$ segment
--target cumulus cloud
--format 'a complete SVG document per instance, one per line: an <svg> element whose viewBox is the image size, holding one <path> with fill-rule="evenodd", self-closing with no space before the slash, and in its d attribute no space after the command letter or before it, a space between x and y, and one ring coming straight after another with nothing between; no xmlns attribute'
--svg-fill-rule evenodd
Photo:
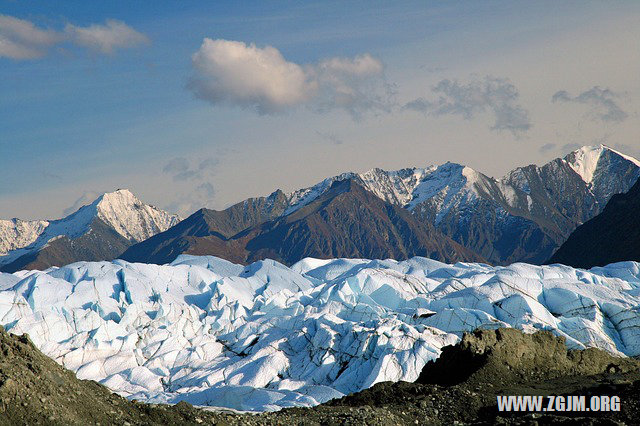
<svg viewBox="0 0 640 426"><path fill-rule="evenodd" d="M269 46L262 48L236 41L205 39L201 47L191 58L196 74L189 82L189 87L198 97L214 103L226 103L255 108L261 113L273 113L301 103L311 98L317 89L317 85L309 79L303 68L296 64L286 61L278 50Z"/></svg>
<svg viewBox="0 0 640 426"><path fill-rule="evenodd" d="M354 58L344 58L338 57L332 58L322 61L319 65L319 69L327 71L331 74L353 75L358 76L376 75L382 73L383 69L382 63L368 54L362 54L364 55L359 55Z"/></svg>
<svg viewBox="0 0 640 426"><path fill-rule="evenodd" d="M105 54L111 54L117 49L134 47L148 42L148 38L122 22L108 19L104 25L96 24L84 27L67 24L63 31L37 28L32 22L5 15L0 15L0 56L18 60L36 59L46 55L53 46L69 43L87 48Z"/></svg>
<svg viewBox="0 0 640 426"><path fill-rule="evenodd" d="M192 55L193 74L187 86L196 96L213 104L226 104L255 110L261 114L272 114L305 105L321 112L342 107L355 117L366 111L383 107L386 94L382 79L383 69L381 62L367 54L349 58L330 58L315 64L300 65L286 60L279 50L271 46L262 47L238 41L205 38L199 50Z"/></svg>
<svg viewBox="0 0 640 426"><path fill-rule="evenodd" d="M623 122L629 115L619 107L615 100L619 95L607 88L604 89L598 86L594 87L581 93L576 96L572 96L566 91L562 90L555 93L552 97L552 102L568 102L589 105L591 108L589 115L603 121L612 122Z"/></svg>
<svg viewBox="0 0 640 426"><path fill-rule="evenodd" d="M488 76L481 80L474 80L464 85L456 80L443 79L431 89L432 93L438 97L434 99L418 98L404 105L404 109L419 111L431 116L454 115L459 115L466 119L473 119L479 114L489 111L493 114L494 122L490 129L498 131L508 131L516 135L520 134L529 130L531 126L528 111L518 104L519 93L516 87L507 79Z"/></svg>
<svg viewBox="0 0 640 426"><path fill-rule="evenodd" d="M337 108L343 109L349 112L353 118L358 119L367 111L382 111L387 112L392 108L395 92L394 87L386 82L383 77L384 67L380 61L368 54L364 54L351 58L333 58L322 61L317 65L309 68L309 72L318 83L319 89L315 102L314 108L322 112Z"/></svg>

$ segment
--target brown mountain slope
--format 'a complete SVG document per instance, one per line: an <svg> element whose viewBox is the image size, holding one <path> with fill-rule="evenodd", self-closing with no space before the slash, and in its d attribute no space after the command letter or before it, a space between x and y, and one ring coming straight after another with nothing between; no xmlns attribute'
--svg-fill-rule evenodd
<svg viewBox="0 0 640 426"><path fill-rule="evenodd" d="M266 258L271 258L290 265L307 256L322 258L346 257L383 258L405 259L414 256L424 256L447 262L466 261L478 262L484 259L439 232L430 223L418 222L406 209L386 203L351 180L342 180L334 183L328 191L308 205L286 216L251 227L229 238L217 229L217 223L211 211L203 209L172 228L130 248L122 254L121 258L130 261L154 263L164 263L172 261L180 254L207 254L214 255L236 262L244 263Z"/></svg>
<svg viewBox="0 0 640 426"><path fill-rule="evenodd" d="M246 247L249 252L248 260L252 261L264 258L273 258L291 264L307 256L321 258L352 257L404 259L419 255L447 262L466 261L483 261L479 256L445 236L428 223L419 222L405 209L385 202L350 179L334 183L329 191L310 204L285 217L261 225L259 233L248 242Z"/></svg>

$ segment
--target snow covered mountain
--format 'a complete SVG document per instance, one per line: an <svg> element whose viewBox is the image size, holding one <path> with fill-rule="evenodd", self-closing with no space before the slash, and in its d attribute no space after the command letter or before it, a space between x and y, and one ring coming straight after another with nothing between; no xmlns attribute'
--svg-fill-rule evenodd
<svg viewBox="0 0 640 426"><path fill-rule="evenodd" d="M628 191L640 176L640 161L616 151L604 145L581 148L562 158L556 159L540 167L533 165L518 168L499 179L489 177L468 167L453 163L435 166L388 171L374 169L362 174L346 173L326 179L316 185L286 194L278 191L265 198L251 199L232 207L238 217L238 210L247 212L258 202L262 207L260 220L269 220L290 214L312 202L328 190L334 182L347 179L354 180L384 201L406 208L418 219L435 225L438 230L492 263L507 264L519 261L543 263L577 226L598 214L612 195ZM250 222L250 226L256 225L260 221Z"/></svg>
<svg viewBox="0 0 640 426"><path fill-rule="evenodd" d="M454 163L393 171L374 169L364 173L346 173L326 179L314 186L287 193L278 190L266 197L251 198L221 211L203 209L178 229L167 229L178 222L175 217L143 204L126 190L106 195L67 218L52 222L40 221L29 222L13 221L0 222L0 247L9 252L0 258L0 269L8 270L64 264L76 259L103 260L122 255L126 260L159 263L170 262L182 253L219 255L236 262L246 262L268 257L290 264L306 256L323 257L397 257L401 259L414 255L432 255L441 260L453 261L452 254L462 255L457 260L485 260L494 264L509 264L515 262L541 263L547 260L576 227L600 213L613 194L627 192L640 176L640 161L602 145L582 148L542 166L531 165L515 169L500 179L489 177L468 167ZM355 226L345 227L335 221L355 219L356 203L351 215L334 201L330 205L343 213L331 215L326 211L312 220L297 214L327 194L335 182L352 181L385 203L408 211L422 227L433 226L436 230L421 232L415 243L417 225L379 228L380 221L373 221L367 229ZM443 241L442 233L475 255L469 256L449 243L438 243L440 250L428 251L434 240ZM275 220L288 230L278 238L269 230ZM395 236L390 240L375 241L366 235L374 232ZM366 201L370 218L377 217L383 209ZM336 236L337 232L348 233L359 228L362 234ZM385 220L389 224L399 216L387 209L391 216ZM274 244L263 245L268 231ZM101 244L107 248L95 251Z"/></svg>
<svg viewBox="0 0 640 426"><path fill-rule="evenodd" d="M23 220L15 218L10 220L6 220L0 219L0 256L6 255L9 251L24 247L34 242L49 224L49 221L43 220Z"/></svg>
<svg viewBox="0 0 640 426"><path fill-rule="evenodd" d="M328 178L313 186L288 193L279 190L266 197L251 198L221 211L203 209L180 228L160 234L127 250L122 258L131 261L162 263L170 262L182 253L219 255L236 262L245 262L261 258L255 252L256 245L247 243L249 237L258 239L257 229L264 231L272 221L285 222L323 197L337 182L352 181L385 203L405 209L420 223L435 226L434 239L438 231L474 253L477 257L463 256L457 260L485 260L495 264L508 264L519 261L540 264L547 260L577 226L599 213L612 195L627 191L640 176L640 162L601 144L594 147L584 147L540 167L532 165L515 169L500 179L491 178L468 167L453 163L435 166L388 171L376 169L360 174L351 172ZM324 213L320 219L326 229L335 229L331 235L316 236L326 241L315 241L306 229L298 235L289 229L268 254L261 255L290 264L306 256L323 257L349 257L396 256L400 259L425 252L397 252L386 250L384 241L379 248L365 243L356 236L343 236L360 241L348 250L333 237L340 224L327 219L338 218ZM438 260L453 260L439 252ZM413 232L414 227L403 228L405 233ZM308 245L303 251L292 246ZM341 215L343 221L354 215ZM462 254L460 249L448 252ZM307 224L308 229L318 227ZM374 232L375 225L367 231Z"/></svg>
<svg viewBox="0 0 640 426"><path fill-rule="evenodd" d="M22 221L18 219L0 221L0 270L13 271L25 268L44 268L55 265L62 265L80 260L98 260L113 259L130 245L148 238L171 227L179 222L180 218L152 206L144 204L128 190L121 189L114 192L103 194L92 203L84 206L72 214L62 219L50 221Z"/></svg>
<svg viewBox="0 0 640 426"><path fill-rule="evenodd" d="M520 263L505 267L461 263L449 265L425 258L413 258L405 261L353 259L305 259L288 268L270 259L243 266L213 257L182 256L168 266L133 264L118 260L111 262L81 262L47 271L22 271L14 274L0 273L0 322L10 333L27 333L38 348L83 379L97 380L120 394L142 401L175 403L179 401L244 410L271 410L283 407L313 405L369 387L381 381L416 380L426 362L438 357L443 346L457 342L463 332L481 328L513 327L529 332L543 328L565 338L569 348L597 347L619 356L640 356L640 263L626 262L586 271L560 265L533 266Z"/></svg>
<svg viewBox="0 0 640 426"><path fill-rule="evenodd" d="M594 147L584 147L569 154L561 159L556 159L541 167L531 166L516 169L500 180L505 184L509 185L530 195L534 201L528 210L540 222L545 220L554 224L565 239L575 227L598 214L614 194L627 192L636 182L640 174L640 161L602 145Z"/></svg>

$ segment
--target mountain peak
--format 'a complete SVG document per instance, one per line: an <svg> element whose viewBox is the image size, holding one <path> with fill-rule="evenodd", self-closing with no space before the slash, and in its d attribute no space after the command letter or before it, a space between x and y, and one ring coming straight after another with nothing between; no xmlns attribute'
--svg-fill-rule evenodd
<svg viewBox="0 0 640 426"><path fill-rule="evenodd" d="M116 230L121 235L130 240L141 241L176 224L181 219L176 215L170 214L151 205L147 205L139 199L128 189L119 189L113 192L107 192L102 195L91 205L96 207L97 217L102 220Z"/></svg>
<svg viewBox="0 0 640 426"><path fill-rule="evenodd" d="M92 203L99 207L118 204L128 205L143 204L130 190L126 189L117 189L116 191L110 192L105 192L100 196Z"/></svg>
<svg viewBox="0 0 640 426"><path fill-rule="evenodd" d="M621 153L603 144L593 146L584 146L570 153L563 158L571 168L581 177L584 182L589 183L593 181L594 175L601 157L605 153L613 154L626 160L631 162L640 167L640 161L634 158Z"/></svg>
<svg viewBox="0 0 640 426"><path fill-rule="evenodd" d="M177 224L181 219L177 216L143 203L129 189L120 189L100 195L91 203L83 206L71 214L61 219L50 221L0 221L0 267L12 269L28 267L44 268L56 264L60 265L81 259L113 258L132 243L144 240ZM37 258L42 250L49 250L43 258L34 263L29 259ZM92 240L97 238L100 242L97 246ZM55 242L55 248L51 243Z"/></svg>

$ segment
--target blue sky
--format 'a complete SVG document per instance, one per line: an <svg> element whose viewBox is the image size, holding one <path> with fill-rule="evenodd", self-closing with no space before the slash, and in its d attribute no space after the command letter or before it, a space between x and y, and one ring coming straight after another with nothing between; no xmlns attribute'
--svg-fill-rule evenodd
<svg viewBox="0 0 640 426"><path fill-rule="evenodd" d="M580 145L605 143L633 156L640 153L638 106L640 102L640 2L400 2L177 2L92 2L0 1L0 218L57 218L102 192L127 187L145 201L185 215L200 207L221 208L250 196L266 195L276 189L292 190L344 171L363 171L375 167L394 169L455 161L496 177L517 166L548 161Z"/></svg>

